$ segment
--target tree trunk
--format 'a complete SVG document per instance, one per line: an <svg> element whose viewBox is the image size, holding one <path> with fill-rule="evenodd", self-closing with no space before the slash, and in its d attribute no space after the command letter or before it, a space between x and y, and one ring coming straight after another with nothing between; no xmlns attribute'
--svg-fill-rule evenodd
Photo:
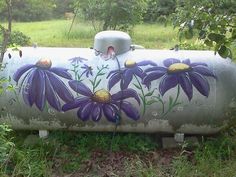
<svg viewBox="0 0 236 177"><path fill-rule="evenodd" d="M0 65L2 63L4 55L6 51L9 39L11 34L12 26L12 11L11 0L5 0L6 6L7 4L7 8L8 18L7 16L8 22L8 27L7 29L0 25L0 28L3 34L3 39L1 47L0 61Z"/></svg>

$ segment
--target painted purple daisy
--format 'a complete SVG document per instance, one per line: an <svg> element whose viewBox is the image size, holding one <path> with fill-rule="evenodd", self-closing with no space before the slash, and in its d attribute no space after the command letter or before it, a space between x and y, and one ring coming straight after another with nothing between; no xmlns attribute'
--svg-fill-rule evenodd
<svg viewBox="0 0 236 177"><path fill-rule="evenodd" d="M216 78L215 74L209 69L207 64L200 62L191 63L189 59L183 60L182 63L179 59L170 58L165 60L164 59L163 63L165 67L161 67L157 66L145 70L146 73L148 73L143 80L144 85L150 85L151 81L161 78L163 76L159 86L159 90L162 96L170 89L175 87L179 84L187 96L189 100L191 100L193 96L193 86L203 95L207 97L209 96L210 88L209 84L207 80L204 76L207 76L211 77Z"/></svg>
<svg viewBox="0 0 236 177"><path fill-rule="evenodd" d="M67 111L72 109L79 108L77 112L77 115L81 120L86 121L91 117L93 121L99 121L101 118L103 113L105 117L106 117L108 121L115 122L116 120L116 115L119 111L119 107L120 105L122 111L130 118L134 120L138 120L140 117L138 110L135 109L130 102L123 100L129 98L134 98L140 105L140 101L136 91L135 91L131 89L126 89L122 91L120 91L112 95L106 90L102 89L97 91L94 93L85 85L80 81L78 81L72 80L74 81L69 81L69 84L72 89L83 96L77 98L73 101L65 104L62 108L63 111Z"/></svg>
<svg viewBox="0 0 236 177"><path fill-rule="evenodd" d="M84 74L86 74L86 77L89 77L89 75L93 76L93 71L92 73L93 68L92 67L85 64L83 64L85 65L80 68L84 69L83 74L82 72L81 76Z"/></svg>
<svg viewBox="0 0 236 177"><path fill-rule="evenodd" d="M123 89L127 89L133 78L133 76L137 76L142 79L143 79L146 74L140 67L141 66L145 66L149 65L153 66L157 66L157 64L153 62L148 60L139 62L137 63L133 60L131 59L129 59L125 61L125 67L121 69L121 71L118 69L110 72L107 77L107 78L111 77L110 78L108 82L108 89L110 90L114 85L120 81L121 81L123 75L123 82L120 82L121 88Z"/></svg>
<svg viewBox="0 0 236 177"><path fill-rule="evenodd" d="M61 77L70 80L73 78L67 71L68 69L57 67L51 67L52 63L50 59L41 59L35 64L28 64L23 66L16 71L13 76L13 79L18 83L21 77L23 77L22 81L20 84L20 93L21 91L25 103L31 106L35 103L36 107L42 112L45 106L46 101L54 108L59 111L61 111L61 106L59 98L66 102L70 102L74 100L73 96L67 87L59 77Z"/></svg>
<svg viewBox="0 0 236 177"><path fill-rule="evenodd" d="M74 58L67 59L73 64L78 64L84 62L82 61L87 61L87 59L80 57L72 57Z"/></svg>

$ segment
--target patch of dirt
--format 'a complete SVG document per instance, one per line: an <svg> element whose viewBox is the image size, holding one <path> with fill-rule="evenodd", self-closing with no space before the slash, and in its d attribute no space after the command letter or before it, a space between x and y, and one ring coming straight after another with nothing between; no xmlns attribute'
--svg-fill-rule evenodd
<svg viewBox="0 0 236 177"><path fill-rule="evenodd" d="M119 151L117 152L111 152L96 150L91 153L90 159L84 161L78 170L70 174L56 175L55 173L54 177L97 177L95 176L102 177L120 177L127 176L134 177L141 174L142 176L146 175L141 173L147 169L153 170L151 171L158 176L169 177L168 170L174 157L180 155L181 149L171 149L165 150L161 149L159 150L152 151L144 154Z"/></svg>

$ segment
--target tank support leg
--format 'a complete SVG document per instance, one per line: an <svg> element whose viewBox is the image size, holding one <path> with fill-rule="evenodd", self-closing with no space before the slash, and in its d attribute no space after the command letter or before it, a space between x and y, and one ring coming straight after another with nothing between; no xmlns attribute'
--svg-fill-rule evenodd
<svg viewBox="0 0 236 177"><path fill-rule="evenodd" d="M49 134L49 131L47 130L39 130L39 137L45 139L43 138L47 138Z"/></svg>
<svg viewBox="0 0 236 177"><path fill-rule="evenodd" d="M184 141L184 133L175 133L174 136L175 141L179 143L183 143Z"/></svg>
<svg viewBox="0 0 236 177"><path fill-rule="evenodd" d="M184 143L184 133L175 133L174 136L170 137L162 137L162 146L164 149L173 148L181 147L181 144Z"/></svg>

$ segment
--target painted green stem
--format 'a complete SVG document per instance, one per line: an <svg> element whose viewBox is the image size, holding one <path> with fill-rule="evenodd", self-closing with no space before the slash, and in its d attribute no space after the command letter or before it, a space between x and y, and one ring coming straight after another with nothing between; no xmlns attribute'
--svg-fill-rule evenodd
<svg viewBox="0 0 236 177"><path fill-rule="evenodd" d="M94 93L97 86L97 82L98 76L104 75L102 73L102 72L105 68L106 70L108 66L101 66L103 67L99 69L98 67L98 71L95 77L93 83L92 81L93 93Z"/></svg>
<svg viewBox="0 0 236 177"><path fill-rule="evenodd" d="M169 105L168 109L165 113L161 115L161 118L165 116L177 105L179 104L177 103L180 93L180 86L178 85L176 98L175 98L174 102Z"/></svg>
<svg viewBox="0 0 236 177"><path fill-rule="evenodd" d="M160 97L160 95L156 96L154 96L151 98L156 99L161 103L162 109L162 114L164 114L165 110L165 106L164 102Z"/></svg>
<svg viewBox="0 0 236 177"><path fill-rule="evenodd" d="M135 78L140 88L142 96L141 95L141 99L143 104L142 116L143 114L143 117L146 111L146 98L142 85L136 75L134 75Z"/></svg>

